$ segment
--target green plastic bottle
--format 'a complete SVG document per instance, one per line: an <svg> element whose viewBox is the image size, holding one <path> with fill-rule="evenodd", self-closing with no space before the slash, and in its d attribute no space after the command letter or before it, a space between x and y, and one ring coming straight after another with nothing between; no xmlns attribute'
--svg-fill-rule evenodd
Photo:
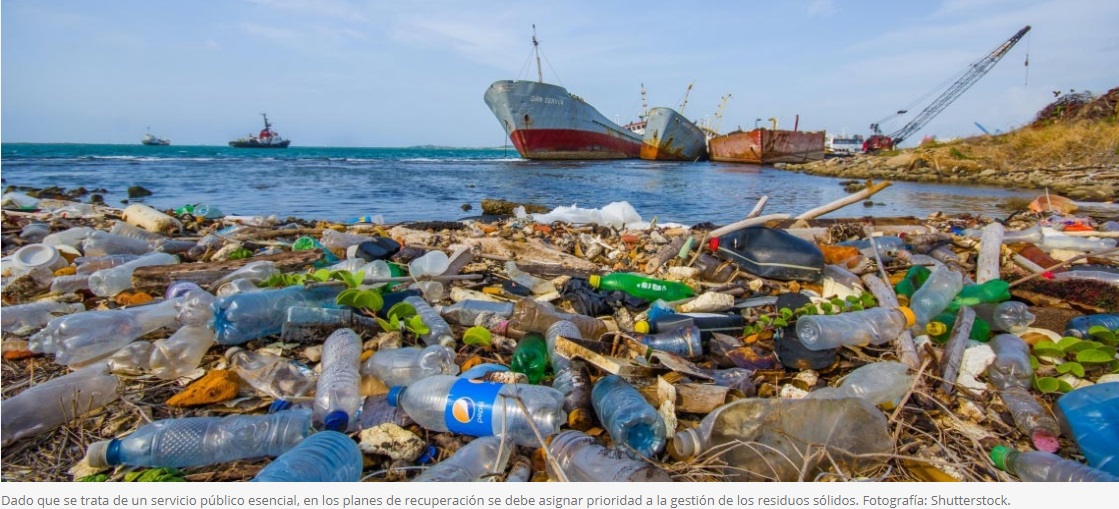
<svg viewBox="0 0 1119 509"><path fill-rule="evenodd" d="M540 333L528 333L519 342L513 353L510 365L512 371L525 374L530 384L538 384L544 377L547 371L549 355L545 339Z"/></svg>
<svg viewBox="0 0 1119 509"><path fill-rule="evenodd" d="M937 315L926 325L926 332L933 341L937 343L946 343L949 338L957 316L958 310L956 311L947 311ZM989 340L991 331L988 322L976 316L970 333L968 338L981 342L986 342Z"/></svg>
<svg viewBox="0 0 1119 509"><path fill-rule="evenodd" d="M906 273L903 279L895 285L895 291L900 305L907 306L910 298L925 281L931 273L930 269L923 266L917 265L910 268Z"/></svg>
<svg viewBox="0 0 1119 509"><path fill-rule="evenodd" d="M1009 283L1000 279L994 279L981 284L964 286L958 294L953 298L946 311L956 311L962 306L973 306L982 303L999 303L1010 299Z"/></svg>
<svg viewBox="0 0 1119 509"><path fill-rule="evenodd" d="M620 290L632 296L652 302L659 298L668 301L674 301L694 296L693 290L683 283L668 281L627 273L611 273L606 275L590 275L589 284L594 288L610 290Z"/></svg>

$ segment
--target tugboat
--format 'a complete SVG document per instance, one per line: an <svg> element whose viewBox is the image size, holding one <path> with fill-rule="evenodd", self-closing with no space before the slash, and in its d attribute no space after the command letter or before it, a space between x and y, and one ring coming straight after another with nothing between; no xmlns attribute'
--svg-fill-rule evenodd
<svg viewBox="0 0 1119 509"><path fill-rule="evenodd" d="M255 136L251 134L246 138L242 138L228 142L230 146L236 148L287 148L291 141L283 138L279 133L273 131L265 113L261 113L264 119L264 128Z"/></svg>
<svg viewBox="0 0 1119 509"><path fill-rule="evenodd" d="M149 132L145 134L141 141L142 145L155 146L166 146L170 145L170 139L161 138L150 133L150 127Z"/></svg>

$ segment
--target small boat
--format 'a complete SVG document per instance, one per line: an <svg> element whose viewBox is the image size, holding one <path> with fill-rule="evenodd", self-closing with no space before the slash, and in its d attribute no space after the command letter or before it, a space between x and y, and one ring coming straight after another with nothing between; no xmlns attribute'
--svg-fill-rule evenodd
<svg viewBox="0 0 1119 509"><path fill-rule="evenodd" d="M837 135L827 134L825 137L825 157L842 157L851 156L861 152L865 140L863 136L858 134L852 135L848 135L843 132Z"/></svg>
<svg viewBox="0 0 1119 509"><path fill-rule="evenodd" d="M149 132L145 134L141 141L142 145L153 146L167 146L171 144L170 140L165 138L161 138L150 133L150 129Z"/></svg>
<svg viewBox="0 0 1119 509"><path fill-rule="evenodd" d="M290 145L290 140L284 138L278 133L273 130L266 114L262 113L264 120L264 128L255 136L251 134L246 138L242 138L228 142L230 146L236 148L286 148Z"/></svg>
<svg viewBox="0 0 1119 509"><path fill-rule="evenodd" d="M705 132L678 112L670 108L662 107L651 108L646 118L646 123L640 155L641 159L654 160L695 161L707 158L707 138Z"/></svg>
<svg viewBox="0 0 1119 509"><path fill-rule="evenodd" d="M715 161L760 164L787 163L802 163L823 160L825 152L825 135L824 131L807 132L759 128L748 131L737 130L727 134L711 138L708 143L710 158Z"/></svg>

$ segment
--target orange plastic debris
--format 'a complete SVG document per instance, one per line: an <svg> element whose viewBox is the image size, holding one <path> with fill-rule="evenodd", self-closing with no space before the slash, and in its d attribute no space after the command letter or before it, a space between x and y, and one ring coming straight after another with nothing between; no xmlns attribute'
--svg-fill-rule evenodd
<svg viewBox="0 0 1119 509"><path fill-rule="evenodd" d="M1030 210L1037 213L1053 211L1068 214L1076 211L1078 207L1072 200L1058 195L1049 194L1040 196L1032 201L1029 205Z"/></svg>
<svg viewBox="0 0 1119 509"><path fill-rule="evenodd" d="M76 267L72 266L67 266L61 268L57 270L52 274L55 276L63 276L72 275L76 274Z"/></svg>
<svg viewBox="0 0 1119 509"><path fill-rule="evenodd" d="M858 248L851 246L818 245L824 256L824 260L826 264L838 264L860 254Z"/></svg>
<svg viewBox="0 0 1119 509"><path fill-rule="evenodd" d="M206 405L227 401L236 397L240 387L240 379L234 372L227 370L215 370L209 371L206 375L189 385L181 392L173 396L166 401L166 405L178 407L190 407Z"/></svg>
<svg viewBox="0 0 1119 509"><path fill-rule="evenodd" d="M153 298L150 294L140 291L135 292L125 291L115 296L114 301L121 306L134 306L151 302Z"/></svg>

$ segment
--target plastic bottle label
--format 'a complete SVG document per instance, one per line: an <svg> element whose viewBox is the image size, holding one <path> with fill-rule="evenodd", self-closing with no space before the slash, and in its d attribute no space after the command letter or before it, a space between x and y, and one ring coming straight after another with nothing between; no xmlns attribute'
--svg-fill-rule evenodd
<svg viewBox="0 0 1119 509"><path fill-rule="evenodd" d="M480 380L460 379L451 386L447 398L447 405L445 409L445 423L448 431L474 436L488 436L493 434L493 407L504 384L484 381Z"/></svg>

